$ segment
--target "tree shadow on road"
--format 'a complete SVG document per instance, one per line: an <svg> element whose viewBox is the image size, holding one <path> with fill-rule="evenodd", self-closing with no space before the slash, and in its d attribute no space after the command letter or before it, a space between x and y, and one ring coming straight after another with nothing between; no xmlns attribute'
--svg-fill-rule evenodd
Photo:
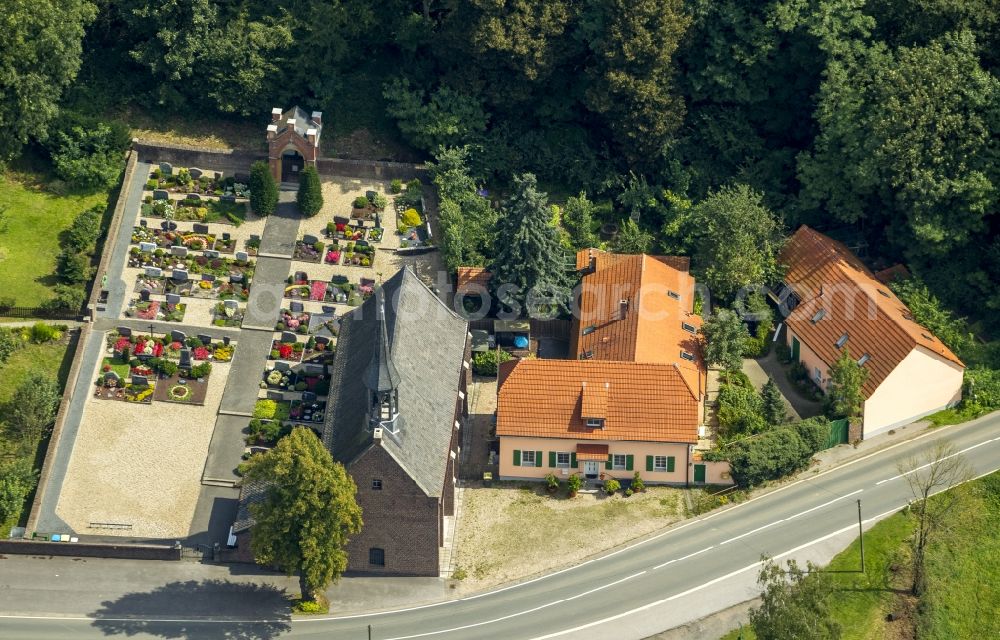
<svg viewBox="0 0 1000 640"><path fill-rule="evenodd" d="M108 636L120 635L133 636L143 634L171 639L196 640L269 640L290 631L290 605L287 592L277 587L219 580L206 580L199 582L193 581L173 582L149 592L126 594L116 600L102 602L102 608L91 614L95 619L92 625Z"/></svg>

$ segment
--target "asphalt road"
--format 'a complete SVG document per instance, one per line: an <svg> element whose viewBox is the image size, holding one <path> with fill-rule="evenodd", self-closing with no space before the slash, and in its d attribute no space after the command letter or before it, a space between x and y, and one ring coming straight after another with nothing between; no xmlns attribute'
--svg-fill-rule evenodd
<svg viewBox="0 0 1000 640"><path fill-rule="evenodd" d="M934 431L761 496L733 508L717 511L683 524L637 544L559 572L510 587L441 603L371 614L291 621L281 614L280 598L262 591L227 596L243 600L259 598L258 616L267 620L236 619L211 621L189 619L193 612L211 603L212 594L179 589L175 598L158 598L156 609L143 608L142 594L75 618L0 616L0 637L33 639L96 638L119 635L141 638L238 638L242 640L277 638L368 638L368 624L373 625L372 637L382 640L405 640L417 638L536 639L578 636L640 638L689 619L695 611L712 611L730 605L732 598L749 598L761 554L777 557L801 557L804 552L826 545L830 554L853 538L857 530L857 498L862 501L863 517L870 523L901 508L912 498L909 487L896 465L942 440L950 441L968 461L978 476L1000 469L1000 413L967 425ZM42 611L59 611L58 592L49 592ZM12 610L3 602L12 591L0 584L0 610Z"/></svg>

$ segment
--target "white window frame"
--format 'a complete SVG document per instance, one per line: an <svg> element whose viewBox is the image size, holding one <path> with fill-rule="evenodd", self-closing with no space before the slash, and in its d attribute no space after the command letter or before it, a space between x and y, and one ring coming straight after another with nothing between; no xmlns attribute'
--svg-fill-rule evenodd
<svg viewBox="0 0 1000 640"><path fill-rule="evenodd" d="M627 458L626 454L612 454L612 468L615 470L626 470ZM620 465L619 462L619 458L620 460Z"/></svg>
<svg viewBox="0 0 1000 640"><path fill-rule="evenodd" d="M814 380L817 382L822 382L823 378L822 377L822 372L819 367L814 367Z"/></svg>
<svg viewBox="0 0 1000 640"><path fill-rule="evenodd" d="M569 468L571 463L571 456L570 452L556 452L556 468Z"/></svg>
<svg viewBox="0 0 1000 640"><path fill-rule="evenodd" d="M586 426L589 428L603 428L604 424L604 418L586 418Z"/></svg>
<svg viewBox="0 0 1000 640"><path fill-rule="evenodd" d="M532 467L536 466L537 461L535 460L535 456L536 452L533 450L522 450L521 455L521 466L527 466Z"/></svg>
<svg viewBox="0 0 1000 640"><path fill-rule="evenodd" d="M667 456L657 455L653 457L653 472L666 472L668 463ZM662 461L662 464L659 463Z"/></svg>

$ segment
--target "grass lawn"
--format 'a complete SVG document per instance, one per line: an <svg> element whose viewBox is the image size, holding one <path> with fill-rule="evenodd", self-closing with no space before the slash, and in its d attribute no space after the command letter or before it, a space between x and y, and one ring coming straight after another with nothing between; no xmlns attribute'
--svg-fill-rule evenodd
<svg viewBox="0 0 1000 640"><path fill-rule="evenodd" d="M46 191L37 183L38 175L9 173L0 177L0 209L5 211L4 222L0 224L0 292L15 299L18 306L35 307L52 297L52 288L55 283L56 258L60 250L59 233L67 228L77 214L95 205L104 205L107 201L107 192L58 196Z"/></svg>
<svg viewBox="0 0 1000 640"><path fill-rule="evenodd" d="M949 518L955 524L931 543L927 558L928 589L916 607L915 622L919 638L1000 638L1000 550L1000 473L995 473L957 489L965 494L965 498ZM908 539L916 523L911 515L898 513L877 524L865 534L866 574L846 573L832 575L836 589L831 604L831 615L842 624L843 640L876 640L888 637L908 637L903 628L894 628L906 623L886 621L887 613L906 610L900 602L901 593L908 593L907 571L893 572L889 566L907 567L909 554ZM835 557L826 569L846 571L860 567L860 544L856 541ZM741 633L743 640L751 640L757 637L746 623ZM741 637L738 628L723 636L723 640L735 640Z"/></svg>

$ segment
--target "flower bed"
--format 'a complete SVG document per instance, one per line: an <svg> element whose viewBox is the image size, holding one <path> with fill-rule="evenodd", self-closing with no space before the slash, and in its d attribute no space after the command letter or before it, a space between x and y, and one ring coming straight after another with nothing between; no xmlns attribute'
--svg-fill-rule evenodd
<svg viewBox="0 0 1000 640"><path fill-rule="evenodd" d="M269 359L275 360L279 359L289 361L298 362L302 360L304 348L304 344L299 342L282 342L278 340L273 340L272 344L272 348L269 354Z"/></svg>
<svg viewBox="0 0 1000 640"><path fill-rule="evenodd" d="M203 405L207 394L208 384L206 380L200 382L196 379L192 379L181 372L170 376L158 382L154 393L154 400L159 401L195 405Z"/></svg>
<svg viewBox="0 0 1000 640"><path fill-rule="evenodd" d="M296 314L288 310L282 310L275 328L276 331L295 331L301 333L307 332L311 314L306 312Z"/></svg>
<svg viewBox="0 0 1000 640"><path fill-rule="evenodd" d="M377 243L381 241L383 237L384 229L380 227L374 227L376 228L369 229L368 232L367 238L369 242Z"/></svg>
<svg viewBox="0 0 1000 640"><path fill-rule="evenodd" d="M315 423L319 423L323 422L326 408L326 402L322 401L316 401L305 403L299 400L291 401L290 412L289 416L291 420Z"/></svg>
<svg viewBox="0 0 1000 640"><path fill-rule="evenodd" d="M325 281L316 280L311 282L309 299L313 301L323 301L325 298L328 286Z"/></svg>
<svg viewBox="0 0 1000 640"><path fill-rule="evenodd" d="M212 325L222 327L240 327L244 316L244 310L238 307L234 309L227 307L221 302L214 306L213 311L213 316Z"/></svg>
<svg viewBox="0 0 1000 640"><path fill-rule="evenodd" d="M323 242L317 242L314 244L308 244L300 240L296 242L293 254L293 260L305 261L318 263L322 261L324 253L325 246Z"/></svg>

